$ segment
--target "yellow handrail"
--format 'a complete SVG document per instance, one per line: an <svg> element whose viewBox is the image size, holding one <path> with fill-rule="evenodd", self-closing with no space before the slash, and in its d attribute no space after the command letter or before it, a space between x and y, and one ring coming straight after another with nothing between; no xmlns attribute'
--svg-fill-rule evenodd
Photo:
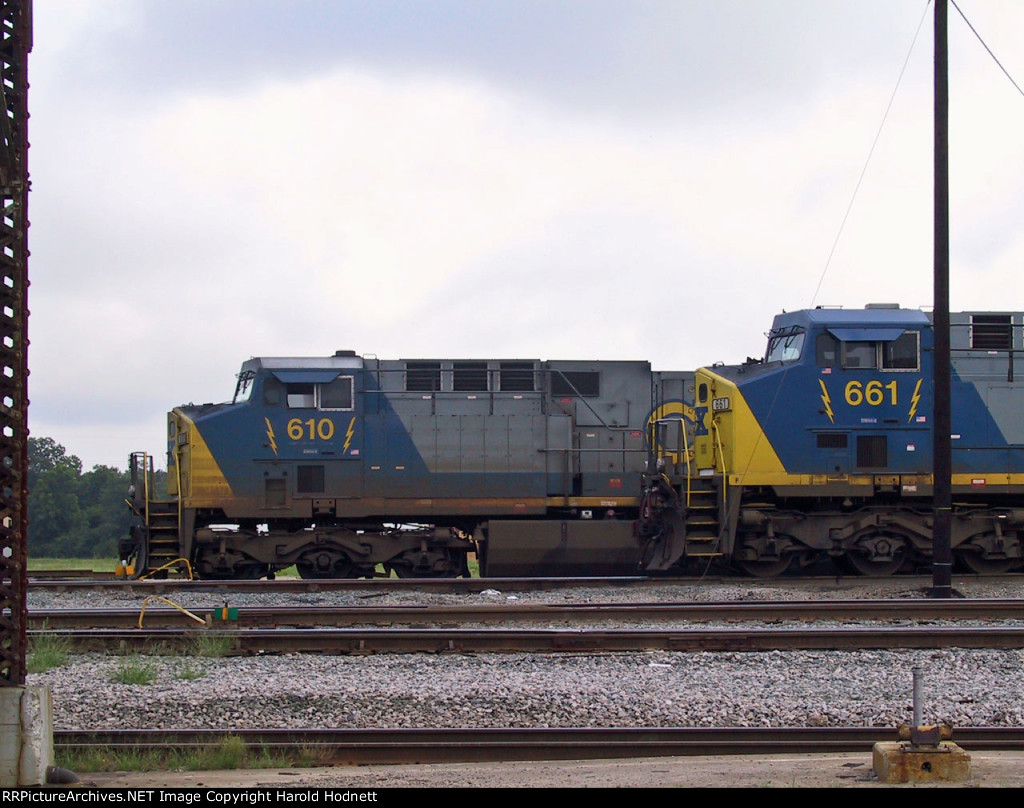
<svg viewBox="0 0 1024 808"><path fill-rule="evenodd" d="M139 580L142 580L158 572L165 570L182 561L185 565L188 573L188 579L193 580L194 578L191 566L188 560L184 558L178 558L168 562L161 566L148 572L140 577Z"/></svg>
<svg viewBox="0 0 1024 808"><path fill-rule="evenodd" d="M720 469L722 476L722 498L725 502L728 484L724 458L724 450L721 441L721 437L719 427L719 420L716 418L712 418L712 431L714 436L715 446L719 461Z"/></svg>
<svg viewBox="0 0 1024 808"><path fill-rule="evenodd" d="M175 465L177 485L177 501L178 537L179 549L183 544L183 536L182 532L183 524L183 509L184 493L182 487L181 465L182 451L176 440L175 451Z"/></svg>
<svg viewBox="0 0 1024 808"><path fill-rule="evenodd" d="M690 505L692 470L690 451L688 445L688 439L685 418L681 424L681 430L683 441L683 448L686 461L686 508L689 509Z"/></svg>
<svg viewBox="0 0 1024 808"><path fill-rule="evenodd" d="M143 602L138 623L138 628L142 629L145 611L146 607L150 601L155 600L163 602L204 626L208 625L206 620L196 615L165 597L159 596L148 596Z"/></svg>

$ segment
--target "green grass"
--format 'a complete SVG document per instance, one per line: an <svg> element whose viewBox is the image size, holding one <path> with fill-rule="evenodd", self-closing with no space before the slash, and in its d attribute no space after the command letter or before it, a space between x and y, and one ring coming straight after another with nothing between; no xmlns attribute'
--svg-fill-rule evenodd
<svg viewBox="0 0 1024 808"><path fill-rule="evenodd" d="M116 567L121 562L117 559L97 558L82 559L78 558L37 558L30 555L28 559L28 571L65 570L91 570L99 572L114 572Z"/></svg>
<svg viewBox="0 0 1024 808"><path fill-rule="evenodd" d="M157 674L155 664L137 656L133 655L123 659L109 680L115 683L135 685L147 685L156 679Z"/></svg>
<svg viewBox="0 0 1024 808"><path fill-rule="evenodd" d="M196 771L249 768L282 768L290 766L312 766L321 763L315 750L299 749L289 756L273 753L263 747L249 748L240 736L226 735L215 744L205 748L170 748L163 750L145 750L103 747L80 749L58 749L56 753L57 765L78 772L179 770Z"/></svg>
<svg viewBox="0 0 1024 808"><path fill-rule="evenodd" d="M43 633L35 636L30 640L26 660L26 669L28 673L41 673L54 668L59 667L67 663L71 645L69 638L48 633Z"/></svg>
<svg viewBox="0 0 1024 808"><path fill-rule="evenodd" d="M196 636L189 642L186 651L187 656L207 658L221 658L233 652L237 647L237 642L236 638L203 633Z"/></svg>

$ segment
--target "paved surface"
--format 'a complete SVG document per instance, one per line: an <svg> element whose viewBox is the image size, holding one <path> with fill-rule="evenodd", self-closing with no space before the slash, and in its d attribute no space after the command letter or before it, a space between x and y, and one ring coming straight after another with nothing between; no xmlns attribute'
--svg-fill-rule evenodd
<svg viewBox="0 0 1024 808"><path fill-rule="evenodd" d="M871 754L799 755L617 759L606 761L552 761L473 764L375 766L231 771L122 773L79 773L82 786L146 788L165 787L307 787L330 788L576 788L680 787L691 788L737 787L781 788L868 787L880 788L963 787L1024 787L1024 752L976 752L971 754L971 780L961 783L909 784L894 786L880 782L874 777Z"/></svg>

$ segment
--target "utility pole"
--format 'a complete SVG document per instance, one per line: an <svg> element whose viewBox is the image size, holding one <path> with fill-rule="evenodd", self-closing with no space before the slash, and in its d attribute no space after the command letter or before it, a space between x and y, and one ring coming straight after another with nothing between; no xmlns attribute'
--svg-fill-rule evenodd
<svg viewBox="0 0 1024 808"><path fill-rule="evenodd" d="M948 87L947 0L935 0L934 41L934 295L933 318L934 349L933 476L933 585L930 595L935 598L952 598L951 510L952 506L951 481L952 468L951 457L951 369L949 303L949 202L948 179Z"/></svg>

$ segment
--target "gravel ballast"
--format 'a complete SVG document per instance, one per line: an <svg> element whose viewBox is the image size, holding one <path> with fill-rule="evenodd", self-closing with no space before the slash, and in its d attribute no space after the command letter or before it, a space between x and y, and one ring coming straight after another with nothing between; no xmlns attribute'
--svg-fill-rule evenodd
<svg viewBox="0 0 1024 808"><path fill-rule="evenodd" d="M924 677L924 720L962 726L1024 726L1024 704L1019 696L1024 650L953 650L858 651L684 652L537 654L296 655L212 658L154 655L131 660L150 667L156 677L146 686L115 683L112 677L127 663L123 655L75 654L66 665L28 677L27 685L49 685L53 695L55 729L168 728L362 727L865 726L891 727L912 720L912 670L918 666ZM741 583L685 588L675 586L533 592L508 596L496 591L467 596L396 593L374 600L382 604L502 601L511 603L807 599L811 597L923 597L920 591L895 581L883 591L844 588L814 593L803 587ZM30 609L140 605L142 597L31 593ZM232 606L313 603L347 605L352 595L323 593L292 596L231 595ZM1017 597L1023 584L976 584L963 595ZM223 596L196 594L171 598L187 607L222 605Z"/></svg>

